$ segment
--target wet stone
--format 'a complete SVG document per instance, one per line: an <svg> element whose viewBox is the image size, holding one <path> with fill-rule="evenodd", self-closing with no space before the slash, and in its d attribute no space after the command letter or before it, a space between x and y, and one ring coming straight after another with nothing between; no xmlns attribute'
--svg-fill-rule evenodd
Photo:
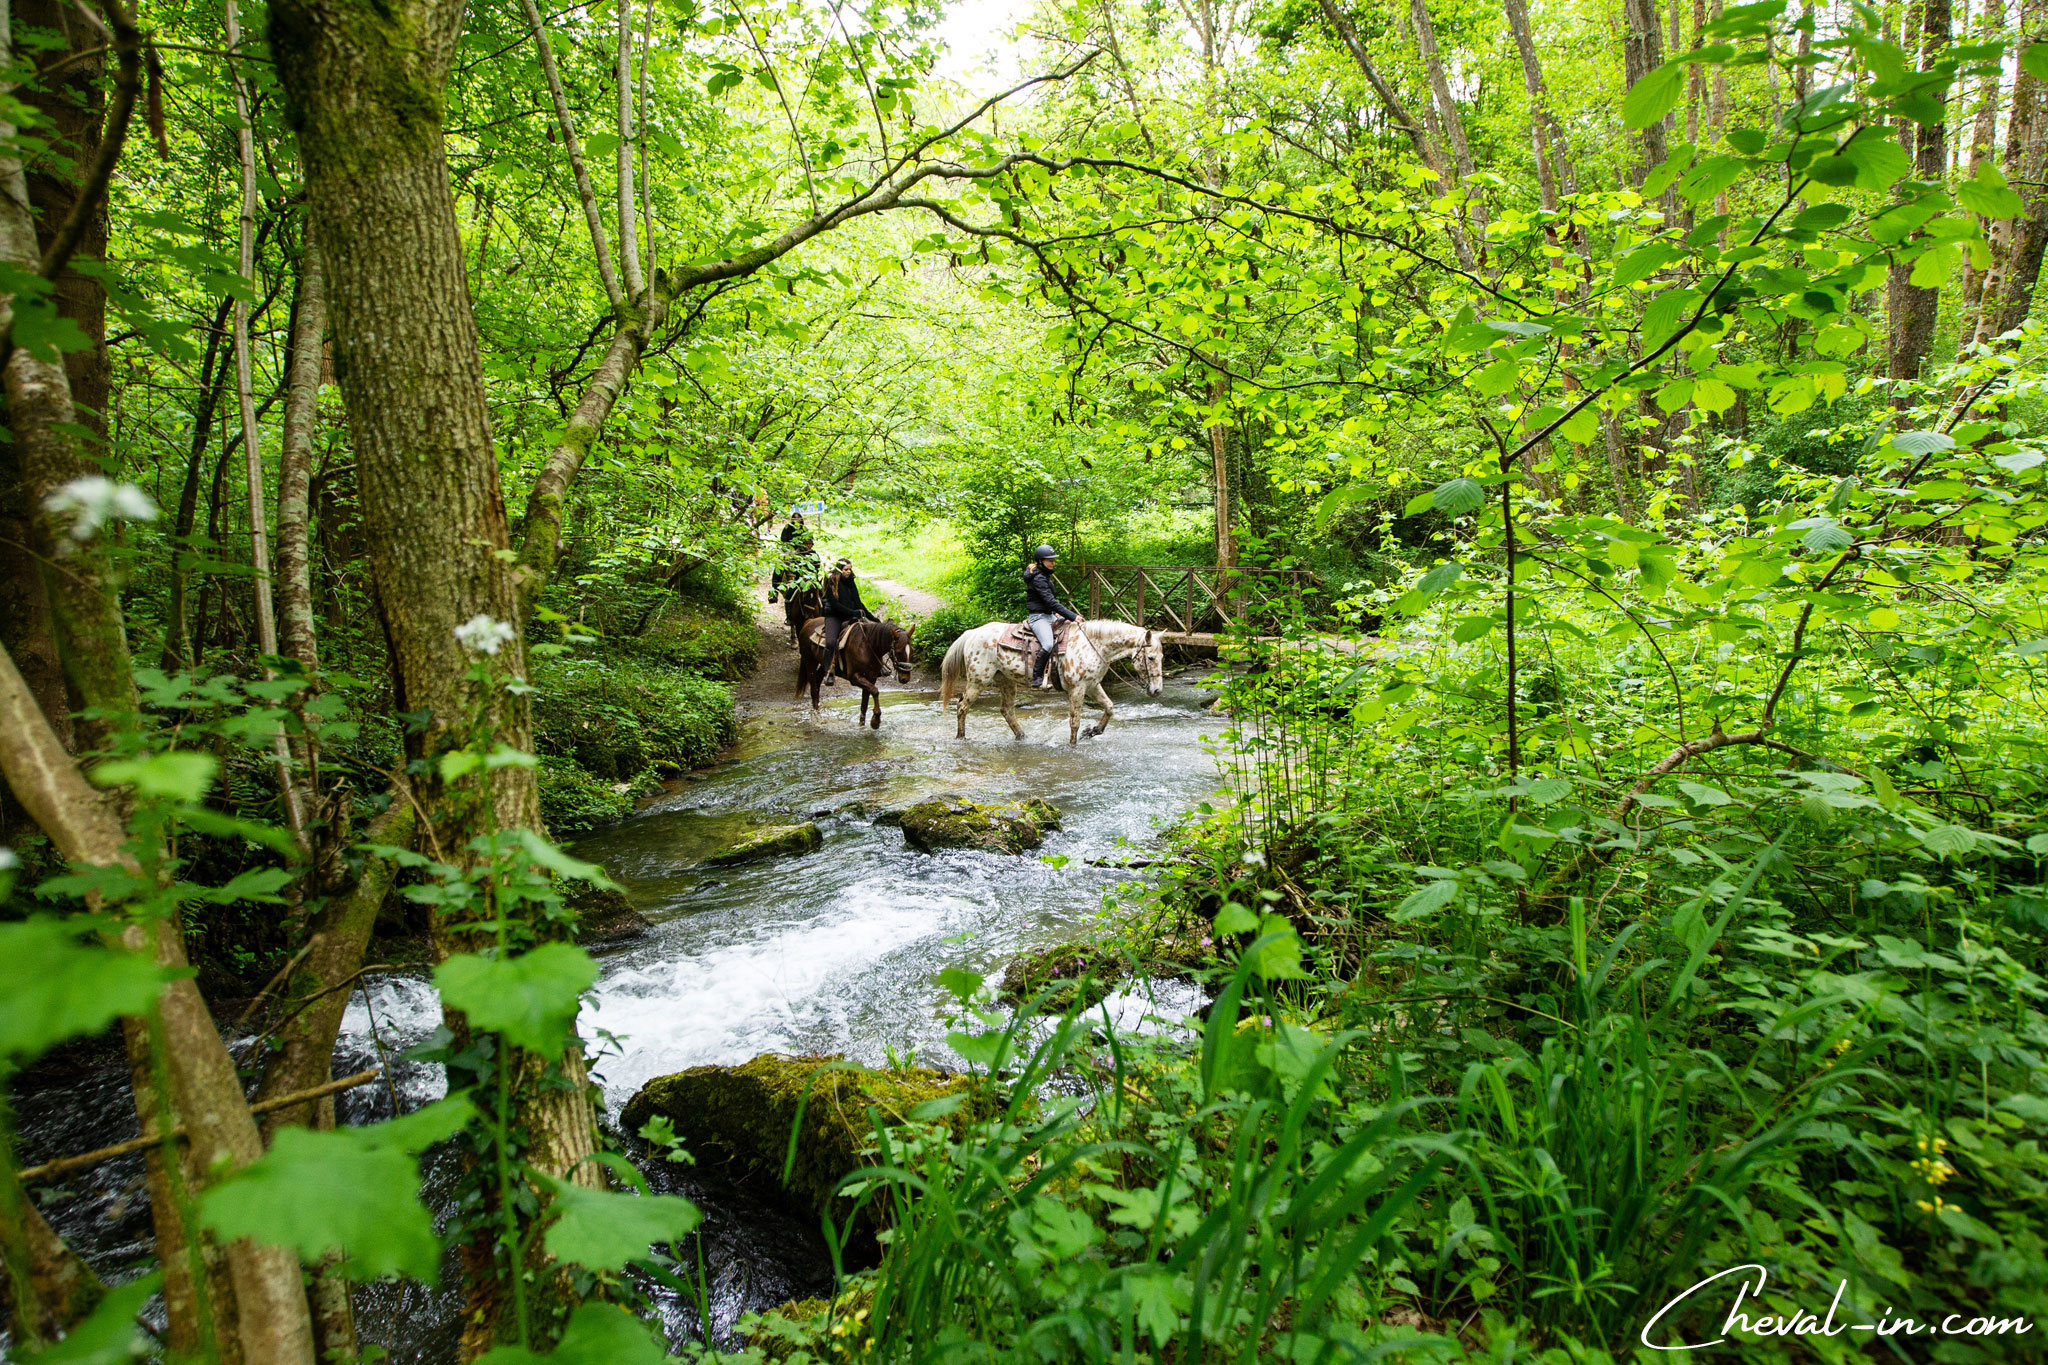
<svg viewBox="0 0 2048 1365"><path fill-rule="evenodd" d="M559 883L564 904L578 915L576 942L586 946L608 945L637 938L651 928L651 922L637 910L621 890L610 888L601 888L581 880L565 880Z"/></svg>
<svg viewBox="0 0 2048 1365"><path fill-rule="evenodd" d="M721 849L702 859L700 865L708 867L726 866L763 858L804 854L817 850L823 843L822 833L815 822L806 821L801 823L763 826L745 832Z"/></svg>
<svg viewBox="0 0 2048 1365"><path fill-rule="evenodd" d="M865 1151L874 1140L874 1124L943 1121L959 1131L975 1108L970 1078L919 1067L883 1071L848 1065L838 1056L794 1056L770 1053L738 1066L701 1066L651 1080L623 1107L621 1125L635 1133L653 1117L666 1116L689 1151L700 1161L722 1162L731 1176L809 1212L850 1209L853 1201L833 1196L842 1177L870 1161ZM783 1173L800 1107L802 1112L793 1168L785 1186ZM863 1212L869 1233L879 1229L878 1204L872 1201Z"/></svg>
<svg viewBox="0 0 2048 1365"><path fill-rule="evenodd" d="M1046 832L1060 829L1060 814L1048 803L1035 798L1012 804L976 803L957 796L948 796L912 805L901 812L899 821L909 846L928 853L948 848L970 848L1017 855L1041 845Z"/></svg>

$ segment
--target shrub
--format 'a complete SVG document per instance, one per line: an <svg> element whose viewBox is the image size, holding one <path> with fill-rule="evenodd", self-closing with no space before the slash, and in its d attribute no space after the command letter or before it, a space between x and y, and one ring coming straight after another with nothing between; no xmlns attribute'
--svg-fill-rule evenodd
<svg viewBox="0 0 2048 1365"><path fill-rule="evenodd" d="M635 795L630 784L604 782L578 766L575 760L552 753L540 756L539 781L541 811L549 831L557 835L579 833L632 813Z"/></svg>
<svg viewBox="0 0 2048 1365"><path fill-rule="evenodd" d="M596 780L608 783L634 780L650 770L681 770L706 762L735 736L731 694L722 684L693 674L652 668L636 661L607 662L589 658L557 660L535 671L535 747L540 754L570 760Z"/></svg>

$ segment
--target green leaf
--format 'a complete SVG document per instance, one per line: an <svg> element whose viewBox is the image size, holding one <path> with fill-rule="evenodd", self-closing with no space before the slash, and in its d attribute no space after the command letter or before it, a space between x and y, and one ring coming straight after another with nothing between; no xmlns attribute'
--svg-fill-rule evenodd
<svg viewBox="0 0 2048 1365"><path fill-rule="evenodd" d="M119 760L103 763L93 770L92 777L100 786L131 785L142 795L186 802L198 802L209 790L219 762L210 754L187 751L172 751L139 760Z"/></svg>
<svg viewBox="0 0 2048 1365"><path fill-rule="evenodd" d="M1986 158L1981 164L1974 178L1957 185L1956 196L1962 206L1988 219L2010 219L2024 211L2024 202L2019 195L2009 188L2003 173L1993 160Z"/></svg>
<svg viewBox="0 0 2048 1365"><path fill-rule="evenodd" d="M532 830L522 828L516 832L528 855L536 864L560 878L589 882L601 889L616 890L622 889L605 875L600 865L579 860L570 856L548 839Z"/></svg>
<svg viewBox="0 0 2048 1365"><path fill-rule="evenodd" d="M1490 616L1476 616L1466 618L1457 624L1452 633L1454 641L1461 644L1473 642L1489 634L1494 628L1495 623Z"/></svg>
<svg viewBox="0 0 2048 1365"><path fill-rule="evenodd" d="M24 1061L67 1037L98 1032L118 1017L144 1013L164 983L165 975L153 961L137 953L81 942L76 928L53 918L39 917L0 926L0 1045L0 1058Z"/></svg>
<svg viewBox="0 0 2048 1365"><path fill-rule="evenodd" d="M2018 64L2025 72L2039 80L2048 81L2048 43L2040 42L2029 42L2021 51Z"/></svg>
<svg viewBox="0 0 2048 1365"><path fill-rule="evenodd" d="M1474 386L1481 395L1487 397L1499 397L1515 387L1519 376L1519 364L1515 359L1509 358L1499 360L1479 371L1473 380Z"/></svg>
<svg viewBox="0 0 2048 1365"><path fill-rule="evenodd" d="M1719 415L1733 406L1737 396L1733 388L1716 378L1708 377L1695 381L1692 400L1697 407L1711 414Z"/></svg>
<svg viewBox="0 0 2048 1365"><path fill-rule="evenodd" d="M1960 250L1954 243L1940 243L1925 250L1916 260L1910 273L1910 284L1922 288L1941 288L1948 282L1960 257Z"/></svg>
<svg viewBox="0 0 2048 1365"><path fill-rule="evenodd" d="M1616 264L1612 278L1613 285L1624 286L1646 279L1683 253L1667 241L1650 241L1637 247Z"/></svg>
<svg viewBox="0 0 2048 1365"><path fill-rule="evenodd" d="M1284 915L1266 915L1260 923L1259 936L1248 951L1244 960L1252 972L1267 980L1303 980L1307 974L1301 966L1305 944Z"/></svg>
<svg viewBox="0 0 2048 1365"><path fill-rule="evenodd" d="M620 1271L632 1262L648 1260L653 1244L670 1242L686 1235L701 1223L701 1210L689 1200L674 1196L630 1194L588 1189L564 1180L550 1180L556 1213L543 1238L547 1249L555 1258L600 1271Z"/></svg>
<svg viewBox="0 0 2048 1365"><path fill-rule="evenodd" d="M152 1349L151 1335L136 1321L150 1299L161 1287L161 1271L154 1271L136 1280L109 1291L85 1320L72 1327L63 1340L37 1351L26 1352L23 1359L36 1365L125 1365L144 1356Z"/></svg>
<svg viewBox="0 0 2048 1365"><path fill-rule="evenodd" d="M1558 431L1568 442L1584 445L1594 439L1600 432L1600 415L1597 407L1591 404L1575 413L1559 426Z"/></svg>
<svg viewBox="0 0 2048 1365"><path fill-rule="evenodd" d="M1212 924L1213 931L1219 935L1248 933L1256 929L1258 924L1257 917L1246 907L1240 903L1233 901L1225 904L1216 916Z"/></svg>
<svg viewBox="0 0 2048 1365"><path fill-rule="evenodd" d="M2048 462L2048 457L2038 450L2026 449L1992 457L1992 463L2014 474L2019 474Z"/></svg>
<svg viewBox="0 0 2048 1365"><path fill-rule="evenodd" d="M1416 585L1416 591L1432 597L1458 580L1462 573L1462 566L1457 560L1449 560L1434 566L1422 575Z"/></svg>
<svg viewBox="0 0 2048 1365"><path fill-rule="evenodd" d="M1645 345L1656 348L1678 331L1688 313L1698 302L1698 295L1689 288L1665 290L1650 301L1645 311L1642 326L1642 337Z"/></svg>
<svg viewBox="0 0 2048 1365"><path fill-rule="evenodd" d="M2048 832L2031 836L2026 842L2025 846L2028 851L2037 855L2048 855Z"/></svg>
<svg viewBox="0 0 2048 1365"><path fill-rule="evenodd" d="M498 1346L477 1359L476 1365L666 1365L670 1360L665 1348L655 1343L646 1325L626 1309L604 1303L587 1303L575 1309L561 1340L552 1353L541 1354L517 1345Z"/></svg>
<svg viewBox="0 0 2048 1365"><path fill-rule="evenodd" d="M1530 800L1538 804L1550 804L1562 799L1571 793L1573 785L1570 779L1563 777L1550 777L1537 780L1529 786L1526 794Z"/></svg>
<svg viewBox="0 0 2048 1365"><path fill-rule="evenodd" d="M958 968L949 968L938 973L936 978L939 984L950 993L964 1006L970 1002L985 980L982 974Z"/></svg>
<svg viewBox="0 0 2048 1365"><path fill-rule="evenodd" d="M1956 443L1952 436L1934 431L1910 431L1890 435L1890 444L1894 449L1913 456L1930 455L1954 448Z"/></svg>
<svg viewBox="0 0 2048 1365"><path fill-rule="evenodd" d="M1687 67L1683 61L1667 64L1647 74L1629 90L1622 104L1623 121L1629 129L1642 129L1662 119L1674 106L1682 90Z"/></svg>
<svg viewBox="0 0 2048 1365"><path fill-rule="evenodd" d="M1484 489L1475 479L1462 477L1442 483L1432 494L1432 505L1436 510L1450 517L1462 516L1477 510L1484 503Z"/></svg>
<svg viewBox="0 0 2048 1365"><path fill-rule="evenodd" d="M1833 523L1814 527L1806 532L1800 543L1803 549L1815 554L1836 553L1848 549L1854 542L1854 537L1845 529Z"/></svg>
<svg viewBox="0 0 2048 1365"><path fill-rule="evenodd" d="M1677 784L1679 790L1698 806L1720 806L1730 804L1733 799L1720 788L1681 779Z"/></svg>
<svg viewBox="0 0 2048 1365"><path fill-rule="evenodd" d="M396 1273L429 1281L436 1275L442 1253L430 1213L418 1193L417 1149L465 1125L475 1112L466 1097L453 1097L391 1123L323 1132L295 1127L280 1128L268 1153L207 1192L202 1201L202 1222L225 1240L248 1238L293 1249L308 1263L335 1251L342 1252L341 1272L350 1279L368 1279Z"/></svg>
<svg viewBox="0 0 2048 1365"><path fill-rule="evenodd" d="M596 981L597 965L583 949L564 943L551 943L509 960L472 955L454 956L436 969L434 979L446 1004L464 1013L474 1028L502 1033L510 1043L547 1055L558 1053L566 1043L578 1010L580 995Z"/></svg>
<svg viewBox="0 0 2048 1365"><path fill-rule="evenodd" d="M1430 490L1413 496L1404 507L1403 517L1412 517L1431 510L1433 506L1434 493Z"/></svg>
<svg viewBox="0 0 2048 1365"><path fill-rule="evenodd" d="M1920 842L1930 852L1941 858L1960 857L1975 851L1978 836L1967 827L1951 824L1940 824L1918 834Z"/></svg>
<svg viewBox="0 0 2048 1365"><path fill-rule="evenodd" d="M1676 412L1692 399L1696 385L1695 381L1689 378L1677 378L1663 385L1654 396L1655 403L1665 414Z"/></svg>
<svg viewBox="0 0 2048 1365"><path fill-rule="evenodd" d="M1459 894L1459 882L1452 877L1432 881L1412 892L1400 902L1391 918L1397 922L1413 921L1435 913L1451 903Z"/></svg>

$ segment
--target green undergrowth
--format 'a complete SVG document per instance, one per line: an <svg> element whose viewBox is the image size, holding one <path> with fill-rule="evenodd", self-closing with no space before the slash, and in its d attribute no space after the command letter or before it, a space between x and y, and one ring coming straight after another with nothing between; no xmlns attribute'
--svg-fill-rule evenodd
<svg viewBox="0 0 2048 1365"><path fill-rule="evenodd" d="M567 834L629 814L637 796L650 792L660 776L706 763L736 736L731 693L723 684L693 673L635 660L564 656L535 669L533 707L535 746L540 759L542 809L550 829Z"/></svg>

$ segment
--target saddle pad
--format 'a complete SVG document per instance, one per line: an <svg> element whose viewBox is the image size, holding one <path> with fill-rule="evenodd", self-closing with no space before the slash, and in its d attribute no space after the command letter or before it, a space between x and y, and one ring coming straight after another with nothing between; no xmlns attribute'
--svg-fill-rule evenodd
<svg viewBox="0 0 2048 1365"><path fill-rule="evenodd" d="M1037 646L1036 637L1027 625L1022 623L1013 623L996 637L995 642L998 647L1028 654L1034 652ZM1055 625L1055 644L1054 653L1058 655L1066 653L1071 632L1070 623L1062 621Z"/></svg>

